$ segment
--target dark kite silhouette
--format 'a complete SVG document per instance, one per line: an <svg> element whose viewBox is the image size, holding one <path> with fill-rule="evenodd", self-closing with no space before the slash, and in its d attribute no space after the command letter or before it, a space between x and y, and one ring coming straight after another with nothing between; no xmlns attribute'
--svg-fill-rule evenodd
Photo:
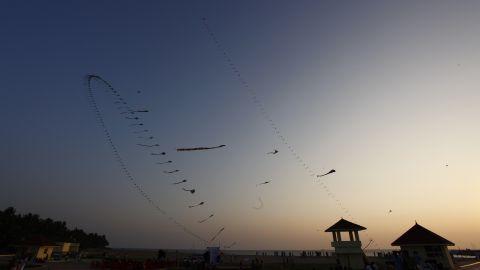
<svg viewBox="0 0 480 270"><path fill-rule="evenodd" d="M181 171L177 169L176 170L168 171L163 171L164 173L169 174L175 173Z"/></svg>
<svg viewBox="0 0 480 270"><path fill-rule="evenodd" d="M222 227L213 237L210 241L211 243L213 241L224 231L225 227Z"/></svg>
<svg viewBox="0 0 480 270"><path fill-rule="evenodd" d="M333 168L331 171L330 169L330 171L326 173L321 175L317 175L317 177L322 177L327 175L332 174L336 172Z"/></svg>
<svg viewBox="0 0 480 270"><path fill-rule="evenodd" d="M272 181L266 181L261 183L260 183L255 186L258 186L268 184Z"/></svg>
<svg viewBox="0 0 480 270"><path fill-rule="evenodd" d="M188 189L182 188L182 190L190 192L192 194L196 193L195 192L195 189Z"/></svg>
<svg viewBox="0 0 480 270"><path fill-rule="evenodd" d="M214 217L214 214L209 215L207 218L197 221L199 222L197 223L202 223L208 220L209 220L209 219Z"/></svg>
<svg viewBox="0 0 480 270"><path fill-rule="evenodd" d="M161 145L158 144L147 145L145 144L137 144L138 146L147 147L157 147Z"/></svg>
<svg viewBox="0 0 480 270"><path fill-rule="evenodd" d="M182 183L186 183L187 181L185 178L184 180L180 180L182 181L172 183L173 185L177 185Z"/></svg>
<svg viewBox="0 0 480 270"><path fill-rule="evenodd" d="M187 207L192 208L199 206L204 205L205 201L204 203L203 201L195 205L190 205Z"/></svg>
<svg viewBox="0 0 480 270"><path fill-rule="evenodd" d="M208 147L203 147L187 148L177 148L177 151L181 152L182 151L194 151L205 150L209 150L219 148L225 147L227 145L218 145L220 146Z"/></svg>
<svg viewBox="0 0 480 270"><path fill-rule="evenodd" d="M171 163L174 161L169 160L168 161L162 162L157 162L155 163L160 165L163 164Z"/></svg>

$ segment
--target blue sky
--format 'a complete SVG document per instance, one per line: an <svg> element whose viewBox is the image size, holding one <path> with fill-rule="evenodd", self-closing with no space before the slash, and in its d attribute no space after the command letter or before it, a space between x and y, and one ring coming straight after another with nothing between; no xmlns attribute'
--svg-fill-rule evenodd
<svg viewBox="0 0 480 270"><path fill-rule="evenodd" d="M187 226L207 238L223 225L227 228L220 241L240 243L237 248L328 248L330 235L316 231L328 226L345 214L296 161L266 123L202 27L201 18L205 17L248 83L255 89L282 133L313 169L319 173L335 168L338 173L326 179L326 184L352 215L354 221L369 228L369 237L374 237L380 247L386 247L416 220L461 246L480 245L467 231L477 235L480 221L472 205L478 204L478 167L475 162L480 153L476 120L480 112L478 106L478 4L471 2L413 2L389 3L382 1L357 2L317 1L243 1L239 2L149 1L140 4L126 1L65 1L33 2L7 1L0 5L0 69L2 80L0 108L4 127L0 132L2 153L0 207L15 206L22 212L32 211L42 215L65 220L71 225L106 234L113 246L132 247L200 247L198 243L152 209L131 187L117 165L89 107L83 77L93 72L110 81L133 104L150 109L145 123L179 169L198 191L193 196L171 186L171 180L143 149L139 149L126 121L117 114L110 98L98 83L98 100L121 154L138 180L163 208ZM175 147L227 144L225 149L199 153L175 153ZM212 212L217 216L210 223L200 225L195 221ZM186 205L201 200L207 201L206 207L193 210ZM265 204L261 211L251 210L260 195ZM258 188L254 184L272 178L272 185ZM275 147L281 154L272 157L264 154ZM451 205L465 205L461 210ZM390 208L395 215L385 215Z"/></svg>

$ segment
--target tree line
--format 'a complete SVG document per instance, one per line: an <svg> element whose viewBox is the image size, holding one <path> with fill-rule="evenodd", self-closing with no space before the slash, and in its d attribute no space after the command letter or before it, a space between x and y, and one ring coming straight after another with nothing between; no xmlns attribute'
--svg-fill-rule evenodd
<svg viewBox="0 0 480 270"><path fill-rule="evenodd" d="M16 246L42 244L56 242L71 242L80 243L80 249L91 248L102 248L110 245L105 236L95 233L87 233L80 229L76 228L68 230L66 222L62 221L55 221L49 218L44 219L35 214L30 213L22 215L16 213L15 208L10 207L0 212L0 249L8 249Z"/></svg>

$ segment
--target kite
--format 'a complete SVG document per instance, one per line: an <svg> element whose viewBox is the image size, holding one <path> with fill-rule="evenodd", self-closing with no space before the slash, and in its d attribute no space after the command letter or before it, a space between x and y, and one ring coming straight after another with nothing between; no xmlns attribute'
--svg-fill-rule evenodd
<svg viewBox="0 0 480 270"><path fill-rule="evenodd" d="M137 144L138 146L147 147L157 147L160 145L158 144L147 145L145 144Z"/></svg>
<svg viewBox="0 0 480 270"><path fill-rule="evenodd" d="M269 183L272 181L266 181L261 183L260 183L255 186L257 186L264 185Z"/></svg>
<svg viewBox="0 0 480 270"><path fill-rule="evenodd" d="M99 125L103 130L104 135L113 153L115 159L134 190L138 193L161 214L163 215L180 229L184 232L207 244L209 242L195 233L164 210L155 201L151 199L149 195L137 181L136 177L132 174L120 155L111 137L111 131L107 127L103 116L98 105L93 92L92 84L92 80L97 80L104 84L107 88L113 92L117 92L108 82L98 75L86 75L86 81L88 100ZM142 132L146 132L149 130L139 131ZM124 104L128 104L125 101Z"/></svg>
<svg viewBox="0 0 480 270"><path fill-rule="evenodd" d="M147 129L143 130L135 131L132 133L137 134L145 132L149 132L149 130Z"/></svg>
<svg viewBox="0 0 480 270"><path fill-rule="evenodd" d="M260 206L257 207L253 206L255 207L251 207L256 210L258 210L262 208L263 208L263 200L262 202L261 197L258 197L258 201L260 202Z"/></svg>
<svg viewBox="0 0 480 270"><path fill-rule="evenodd" d="M147 137L143 136L139 136L136 138L147 139L154 139L154 137L152 136Z"/></svg>
<svg viewBox="0 0 480 270"><path fill-rule="evenodd" d="M317 175L317 177L321 177L325 176L329 174L331 174L337 172L333 169L331 170L330 171L326 173L321 175Z"/></svg>
<svg viewBox="0 0 480 270"><path fill-rule="evenodd" d="M392 210L389 210L388 214L389 212L389 214L392 213Z"/></svg>
<svg viewBox="0 0 480 270"><path fill-rule="evenodd" d="M225 228L223 226L213 237L210 241L211 242L215 240L221 233L222 232L223 232Z"/></svg>
<svg viewBox="0 0 480 270"><path fill-rule="evenodd" d="M204 205L204 202L203 201L195 205L190 205L187 207L192 208L199 206Z"/></svg>
<svg viewBox="0 0 480 270"><path fill-rule="evenodd" d="M155 163L160 165L163 164L171 163L174 161L168 160L170 161L163 162L159 162Z"/></svg>
<svg viewBox="0 0 480 270"><path fill-rule="evenodd" d="M163 171L164 173L169 174L178 172L181 170L175 169L177 170L167 171Z"/></svg>
<svg viewBox="0 0 480 270"><path fill-rule="evenodd" d="M275 151L269 152L266 154L270 154L274 155L278 153L279 151L276 149L273 150Z"/></svg>
<svg viewBox="0 0 480 270"><path fill-rule="evenodd" d="M196 193L195 192L195 189L189 189L191 190L183 188L182 189L182 190L190 192L192 194Z"/></svg>
<svg viewBox="0 0 480 270"><path fill-rule="evenodd" d="M225 147L227 145L218 145L220 146L208 147L203 147L187 148L177 148L177 151L194 151L205 150L209 150L219 148Z"/></svg>
<svg viewBox="0 0 480 270"><path fill-rule="evenodd" d="M166 155L166 152L162 152L160 153L149 153L152 155Z"/></svg>
<svg viewBox="0 0 480 270"><path fill-rule="evenodd" d="M182 181L172 183L173 185L177 185L182 183L186 183L187 181L185 178L184 180L180 180Z"/></svg>
<svg viewBox="0 0 480 270"><path fill-rule="evenodd" d="M214 217L214 214L209 215L207 218L197 221L199 222L197 223L202 223L208 220L209 220L209 219Z"/></svg>

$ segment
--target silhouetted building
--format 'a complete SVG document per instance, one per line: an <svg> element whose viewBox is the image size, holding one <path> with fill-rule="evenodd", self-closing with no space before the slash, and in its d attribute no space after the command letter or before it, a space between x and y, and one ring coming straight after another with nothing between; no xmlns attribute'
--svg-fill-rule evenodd
<svg viewBox="0 0 480 270"><path fill-rule="evenodd" d="M342 218L336 223L324 231L327 232L332 232L333 237L333 241L330 245L335 248L335 254L337 258L338 262L342 267L346 267L350 269L364 269L364 254L361 248L361 243L358 232L362 230L366 230L366 228L357 224L353 223ZM348 238L342 239L342 233L346 234L348 232Z"/></svg>
<svg viewBox="0 0 480 270"><path fill-rule="evenodd" d="M393 246L400 246L403 256L411 258L418 265L425 266L423 265L431 264L438 268L454 269L454 267L452 258L448 250L447 246L452 246L455 244L448 240L423 227L416 223L416 224L407 231L391 244Z"/></svg>

